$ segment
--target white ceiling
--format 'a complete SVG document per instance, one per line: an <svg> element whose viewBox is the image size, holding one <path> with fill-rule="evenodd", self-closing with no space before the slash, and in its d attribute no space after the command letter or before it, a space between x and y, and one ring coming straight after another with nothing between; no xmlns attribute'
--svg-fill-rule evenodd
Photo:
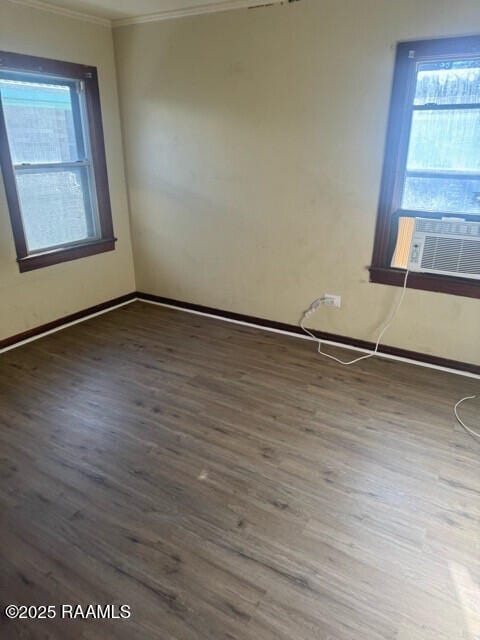
<svg viewBox="0 0 480 640"><path fill-rule="evenodd" d="M279 3L283 0L11 0L40 8L55 10L62 13L78 14L78 17L89 17L113 22L114 25L132 22L141 22L158 19L179 17L185 15L210 12L273 3Z"/></svg>
<svg viewBox="0 0 480 640"><path fill-rule="evenodd" d="M170 11L196 7L207 4L220 4L223 0L47 0L50 4L85 13L114 20L124 18L129 18Z"/></svg>

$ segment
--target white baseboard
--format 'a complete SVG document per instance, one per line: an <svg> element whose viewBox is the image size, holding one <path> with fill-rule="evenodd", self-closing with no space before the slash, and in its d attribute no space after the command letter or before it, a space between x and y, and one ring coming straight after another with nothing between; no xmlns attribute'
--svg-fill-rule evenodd
<svg viewBox="0 0 480 640"><path fill-rule="evenodd" d="M172 304L143 299L136 297L116 305L64 324L8 346L0 350L0 354L11 350L90 319L96 317L138 301L148 304L172 309L186 313L211 318L238 325L250 327L269 332L304 340L315 341L309 336L285 330L272 328L250 322L232 319L210 313L190 309ZM402 357L385 353L378 352L375 357L400 362L470 378L480 380L480 375L469 372ZM323 344L362 353L369 353L369 350L329 340L322 340Z"/></svg>
<svg viewBox="0 0 480 640"><path fill-rule="evenodd" d="M259 329L265 331L279 334L304 340L315 342L312 337L285 330L272 328L246 321L237 320L214 314L190 309L172 304L154 301L141 298L136 298L141 302L153 305L165 307L192 314L216 319L235 324ZM380 352L378 352L375 357L405 363L475 379L480 380L480 375L465 371L424 362L417 360ZM329 345L340 348L362 353L369 353L370 350L329 340L322 340L322 344Z"/></svg>
<svg viewBox="0 0 480 640"><path fill-rule="evenodd" d="M139 300L138 298L134 298L107 308L97 312L92 313L76 320L64 323L52 329L40 333L0 349L0 354L1 354L24 345L42 338L46 336L57 332L69 327L86 321L90 319L110 312Z"/></svg>

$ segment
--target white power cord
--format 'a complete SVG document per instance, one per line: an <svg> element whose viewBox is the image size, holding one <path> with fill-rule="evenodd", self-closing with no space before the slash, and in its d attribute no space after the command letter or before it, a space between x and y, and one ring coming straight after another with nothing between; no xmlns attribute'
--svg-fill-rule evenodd
<svg viewBox="0 0 480 640"><path fill-rule="evenodd" d="M349 361L344 361L322 351L322 340L316 336L304 326L305 320L318 310L325 300L325 298L321 298L315 301L306 312L302 315L300 322L300 326L305 333L318 343L318 353L337 362L338 363L347 366L354 364L377 355L383 336L394 320L403 302L406 293L409 270L406 270L401 294L388 320L382 329L377 339L374 349L368 353L353 360Z"/></svg>
<svg viewBox="0 0 480 640"><path fill-rule="evenodd" d="M313 302L309 309L303 313L300 322L300 326L305 333L318 343L318 353L343 365L348 366L377 355L383 336L394 320L403 302L406 293L409 270L406 270L402 292L388 320L382 329L378 337L373 350L366 354L350 361L344 361L322 351L322 340L314 335L311 331L304 326L306 319L315 313L324 302L326 298L320 298ZM458 401L454 407L454 413L457 420L467 433L480 440L480 434L468 426L459 416L458 409L463 403L469 400L474 400L480 397L476 395L465 397Z"/></svg>
<svg viewBox="0 0 480 640"><path fill-rule="evenodd" d="M454 408L454 413L457 420L460 425L472 436L480 440L480 433L476 432L463 422L458 413L458 409L460 405L462 405L465 401L478 399L477 398L480 396L474 395L465 397L457 402Z"/></svg>

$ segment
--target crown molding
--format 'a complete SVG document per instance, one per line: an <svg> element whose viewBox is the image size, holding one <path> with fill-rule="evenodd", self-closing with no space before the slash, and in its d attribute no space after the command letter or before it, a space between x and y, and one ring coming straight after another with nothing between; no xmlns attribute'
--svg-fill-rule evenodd
<svg viewBox="0 0 480 640"><path fill-rule="evenodd" d="M88 22L109 28L126 26L167 20L190 16L241 9L255 8L288 2L291 0L223 0L219 2L211 2L193 7L188 7L177 9L161 11L151 14L134 16L112 20L52 4L43 0L7 0L12 3L74 19Z"/></svg>
<svg viewBox="0 0 480 640"><path fill-rule="evenodd" d="M112 24L111 20L86 13L81 12L54 5L51 4L42 0L7 0L11 3L21 5L38 10L47 11L61 16L84 21L111 28Z"/></svg>
<svg viewBox="0 0 480 640"><path fill-rule="evenodd" d="M173 19L184 17L225 11L230 10L260 7L276 4L283 4L286 0L223 0L220 2L212 2L188 8L188 7L177 9L161 11L151 14L137 16L112 20L112 27L119 27Z"/></svg>

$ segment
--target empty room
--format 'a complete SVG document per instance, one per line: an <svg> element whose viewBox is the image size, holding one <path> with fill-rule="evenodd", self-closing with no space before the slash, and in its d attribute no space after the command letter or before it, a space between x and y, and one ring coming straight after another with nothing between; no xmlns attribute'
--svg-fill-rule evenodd
<svg viewBox="0 0 480 640"><path fill-rule="evenodd" d="M0 640L480 640L480 0L0 0L0 603Z"/></svg>

